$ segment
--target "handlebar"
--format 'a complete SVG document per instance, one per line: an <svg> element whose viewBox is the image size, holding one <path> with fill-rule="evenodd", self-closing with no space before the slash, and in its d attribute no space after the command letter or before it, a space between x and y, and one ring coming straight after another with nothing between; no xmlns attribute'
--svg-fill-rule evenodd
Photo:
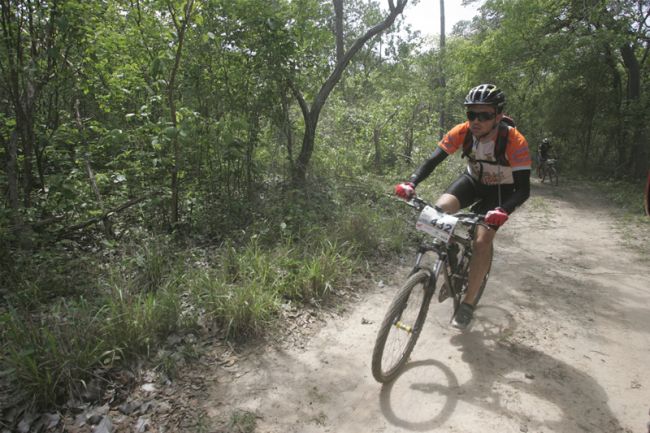
<svg viewBox="0 0 650 433"><path fill-rule="evenodd" d="M404 202L419 211L421 211L428 206L433 208L442 213L447 213L441 208L437 206L429 204L429 203L417 196L413 196L410 200ZM475 220L475 222L480 222L484 220L485 216L484 214L479 214L472 212L459 212L450 214L466 222L470 222L471 220Z"/></svg>

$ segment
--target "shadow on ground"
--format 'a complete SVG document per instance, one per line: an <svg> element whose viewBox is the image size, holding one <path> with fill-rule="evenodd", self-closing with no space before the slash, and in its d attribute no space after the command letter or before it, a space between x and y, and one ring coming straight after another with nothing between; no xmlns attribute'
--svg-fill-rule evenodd
<svg viewBox="0 0 650 433"><path fill-rule="evenodd" d="M607 404L608 398L602 387L590 376L547 354L516 342L509 341L504 337L513 333L516 324L512 315L502 308L493 306L484 306L477 311L477 323L469 330L451 337L450 343L459 349L461 358L471 370L471 379L461 384L451 366L458 363L445 363L439 360L430 359L409 363L396 380L383 386L380 396L380 404L383 415L393 425L412 431L430 431L442 426L454 413L461 402L518 421L525 431L536 430L563 432L581 431L611 433L624 431ZM392 389L406 374L419 379L409 385L413 392L419 392L422 399L443 397L445 403L437 406L428 419L415 422L397 415L391 406ZM509 402L524 399L537 402L532 413L517 412L518 405Z"/></svg>

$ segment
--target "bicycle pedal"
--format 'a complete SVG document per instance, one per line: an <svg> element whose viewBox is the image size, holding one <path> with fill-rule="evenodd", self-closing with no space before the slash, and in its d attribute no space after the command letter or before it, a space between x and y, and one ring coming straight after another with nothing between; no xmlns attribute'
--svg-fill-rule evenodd
<svg viewBox="0 0 650 433"><path fill-rule="evenodd" d="M447 284L443 284L439 291L438 300L440 304L450 296L450 292Z"/></svg>

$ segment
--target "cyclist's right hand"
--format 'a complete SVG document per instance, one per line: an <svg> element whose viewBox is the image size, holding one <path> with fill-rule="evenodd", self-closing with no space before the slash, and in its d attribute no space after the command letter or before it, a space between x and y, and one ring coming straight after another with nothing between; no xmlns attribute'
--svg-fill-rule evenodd
<svg viewBox="0 0 650 433"><path fill-rule="evenodd" d="M404 182L395 186L395 194L399 197L405 200L410 200L415 194L415 185L411 182Z"/></svg>

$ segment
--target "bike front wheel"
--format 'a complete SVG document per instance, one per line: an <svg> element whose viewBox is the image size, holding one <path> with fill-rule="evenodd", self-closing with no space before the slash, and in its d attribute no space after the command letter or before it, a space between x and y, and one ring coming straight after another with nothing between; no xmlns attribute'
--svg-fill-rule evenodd
<svg viewBox="0 0 650 433"><path fill-rule="evenodd" d="M372 357L372 375L378 382L385 383L393 380L407 361L417 341L427 314L430 301L433 294L433 287L430 271L420 270L411 276L399 290L391 303L378 332Z"/></svg>

